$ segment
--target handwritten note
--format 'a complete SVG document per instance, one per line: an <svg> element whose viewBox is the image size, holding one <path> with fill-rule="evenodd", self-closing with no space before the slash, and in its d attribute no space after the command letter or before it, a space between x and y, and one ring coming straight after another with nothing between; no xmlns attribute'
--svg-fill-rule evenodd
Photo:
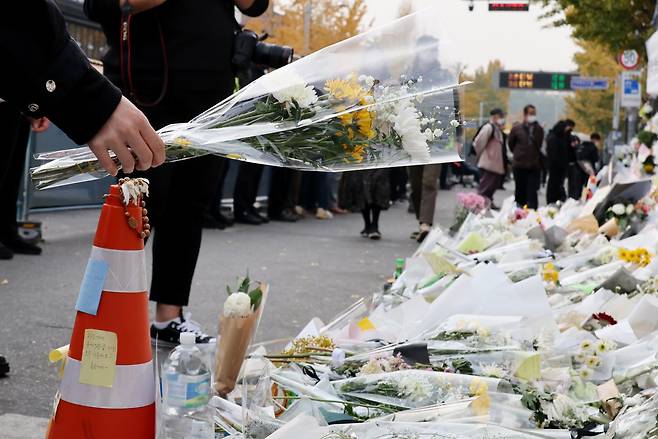
<svg viewBox="0 0 658 439"><path fill-rule="evenodd" d="M80 373L79 382L85 384L111 388L113 385L116 367L117 347L117 335L113 332L91 329L86 329L85 333Z"/></svg>

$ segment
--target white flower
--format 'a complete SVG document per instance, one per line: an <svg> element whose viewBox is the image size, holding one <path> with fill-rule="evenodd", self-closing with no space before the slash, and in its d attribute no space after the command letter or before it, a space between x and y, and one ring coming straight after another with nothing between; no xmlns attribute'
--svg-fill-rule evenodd
<svg viewBox="0 0 658 439"><path fill-rule="evenodd" d="M460 122L454 119L450 121L450 125L454 128L458 128L456 127L460 126Z"/></svg>
<svg viewBox="0 0 658 439"><path fill-rule="evenodd" d="M486 377L496 378L503 379L507 374L504 369L492 363L488 365L484 365L481 370L482 375Z"/></svg>
<svg viewBox="0 0 658 439"><path fill-rule="evenodd" d="M369 75L361 75L357 78L359 82L363 82L368 88L372 87L374 83L374 77L373 77Z"/></svg>
<svg viewBox="0 0 658 439"><path fill-rule="evenodd" d="M414 107L405 102L401 101L397 107L397 111L391 120L393 124L394 129L401 139L403 149L410 155L413 160L428 161L430 158L429 149L427 145L427 140L421 129L419 114Z"/></svg>
<svg viewBox="0 0 658 439"><path fill-rule="evenodd" d="M584 363L587 359L587 357L585 354L581 353L580 353L576 355L575 355L574 359L575 357L576 362L580 363Z"/></svg>
<svg viewBox="0 0 658 439"><path fill-rule="evenodd" d="M423 79L422 75L418 77L417 82L420 83L424 80Z"/></svg>
<svg viewBox="0 0 658 439"><path fill-rule="evenodd" d="M272 96L278 101L285 104L289 104L294 101L302 108L307 108L317 102L318 98L317 94L312 86L308 86L302 83L301 83L287 87L272 93Z"/></svg>
<svg viewBox="0 0 658 439"><path fill-rule="evenodd" d="M401 379L399 383L402 393L403 394L399 396L406 396L418 401L422 400L426 398L430 395L431 390L431 386L427 383L422 383L412 376L406 376Z"/></svg>
<svg viewBox="0 0 658 439"><path fill-rule="evenodd" d="M585 363L589 368L593 369L597 368L600 364L600 360L599 357L595 356L591 356L586 359Z"/></svg>
<svg viewBox="0 0 658 439"><path fill-rule="evenodd" d="M441 129L435 129L433 132L434 137L437 138L441 137L443 135L444 131Z"/></svg>
<svg viewBox="0 0 658 439"><path fill-rule="evenodd" d="M229 295L224 304L224 309L223 309L225 317L238 317L243 318L249 316L251 312L251 300L248 294L240 292Z"/></svg>
<svg viewBox="0 0 658 439"><path fill-rule="evenodd" d="M145 196L149 196L149 180L144 178L129 178L124 181L120 186L121 192L123 196L123 202L126 206L132 202L137 205L140 196L144 195Z"/></svg>
<svg viewBox="0 0 658 439"><path fill-rule="evenodd" d="M592 376L592 370L584 367L579 370L579 375L581 379L586 380L590 379Z"/></svg>
<svg viewBox="0 0 658 439"><path fill-rule="evenodd" d="M592 348L592 342L589 340L585 340L581 342L580 347L581 351L585 352L589 352Z"/></svg>
<svg viewBox="0 0 658 439"><path fill-rule="evenodd" d="M616 348L616 344L614 342L607 340L609 341L600 340L602 341L597 342L595 346L595 353L602 354L613 350Z"/></svg>
<svg viewBox="0 0 658 439"><path fill-rule="evenodd" d="M634 210L634 206L631 204L630 204L626 206L626 213L627 215L631 215L632 214Z"/></svg>
<svg viewBox="0 0 658 439"><path fill-rule="evenodd" d="M423 133L425 136L428 142L430 142L434 140L434 136L432 130L428 128L426 129L425 129Z"/></svg>
<svg viewBox="0 0 658 439"><path fill-rule="evenodd" d="M359 372L359 375L372 375L382 373L384 372L381 366L379 361L376 359L371 359L362 366Z"/></svg>
<svg viewBox="0 0 658 439"><path fill-rule="evenodd" d="M612 212L616 215L624 215L626 211L626 209L624 205L620 203L617 203L611 207Z"/></svg>

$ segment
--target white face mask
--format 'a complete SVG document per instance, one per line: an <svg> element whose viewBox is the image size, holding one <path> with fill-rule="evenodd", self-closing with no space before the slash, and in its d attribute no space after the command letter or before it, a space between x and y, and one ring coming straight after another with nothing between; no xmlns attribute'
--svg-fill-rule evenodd
<svg viewBox="0 0 658 439"><path fill-rule="evenodd" d="M536 122L537 119L535 115L528 115L526 119L528 123L532 123Z"/></svg>
<svg viewBox="0 0 658 439"><path fill-rule="evenodd" d="M504 126L505 122L505 119L504 118L500 118L495 122L500 126Z"/></svg>

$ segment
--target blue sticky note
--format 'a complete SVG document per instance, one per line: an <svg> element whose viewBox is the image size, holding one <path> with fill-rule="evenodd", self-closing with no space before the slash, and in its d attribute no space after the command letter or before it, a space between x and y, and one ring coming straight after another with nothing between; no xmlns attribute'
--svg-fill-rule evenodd
<svg viewBox="0 0 658 439"><path fill-rule="evenodd" d="M90 259L88 263L84 277L81 286L78 298L76 305L76 309L87 314L96 315L97 313L103 289L109 266L106 261L100 260Z"/></svg>

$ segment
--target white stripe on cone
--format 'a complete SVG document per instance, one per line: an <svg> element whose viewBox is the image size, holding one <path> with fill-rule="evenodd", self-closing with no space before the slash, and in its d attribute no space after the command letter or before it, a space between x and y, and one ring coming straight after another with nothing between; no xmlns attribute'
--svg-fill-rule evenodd
<svg viewBox="0 0 658 439"><path fill-rule="evenodd" d="M132 365L116 365L114 381L112 388L81 384L79 381L81 365L81 361L68 357L60 387L61 400L78 405L89 407L111 409L119 409L143 407L154 403L155 397L155 380L152 360L146 363Z"/></svg>
<svg viewBox="0 0 658 439"><path fill-rule="evenodd" d="M145 260L145 255L144 250L120 250L108 249L92 246L92 251L89 259L100 260L107 262L109 266L103 289L104 291L113 292L129 293L134 292L146 292L147 286Z"/></svg>

